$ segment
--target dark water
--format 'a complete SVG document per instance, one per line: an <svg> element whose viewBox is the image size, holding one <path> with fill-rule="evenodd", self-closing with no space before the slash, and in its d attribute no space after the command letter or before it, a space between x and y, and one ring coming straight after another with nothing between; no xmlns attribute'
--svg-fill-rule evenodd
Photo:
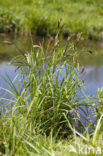
<svg viewBox="0 0 103 156"><path fill-rule="evenodd" d="M93 42L87 41L89 42L85 42L80 45L80 50L82 49L83 52L82 53L80 57L80 66L84 66L85 68L85 69L82 75L82 78L86 84L84 88L86 94L89 95L94 95L98 94L96 93L98 88L102 88L103 84L103 47L102 43ZM17 73L14 72L15 67L13 66L9 66L8 64L11 59L15 56L19 55L19 53L17 49L16 48L15 44L21 49L25 52L27 52L29 48L30 50L31 44L31 39L26 37L8 36L2 35L0 38L0 87L7 88L9 87L7 85L1 76L6 77L6 72L10 77L12 81L17 74ZM10 45L6 44L5 43L6 40L9 40L15 43ZM33 44L35 44L40 41L39 40L38 38L34 38L33 40ZM91 49L92 53L88 51L90 51ZM0 95L2 94L0 90Z"/></svg>

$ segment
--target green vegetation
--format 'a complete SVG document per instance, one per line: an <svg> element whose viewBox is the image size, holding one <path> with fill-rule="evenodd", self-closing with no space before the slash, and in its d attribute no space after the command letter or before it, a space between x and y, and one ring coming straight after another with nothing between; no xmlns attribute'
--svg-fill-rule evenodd
<svg viewBox="0 0 103 156"><path fill-rule="evenodd" d="M85 154L93 156L98 154L102 156L103 154L103 132L102 134L103 124L102 120L103 116L103 89L98 89L97 93L97 97L87 97L83 89L84 83L81 79L82 70L79 70L79 58L83 51L81 49L78 53L78 48L80 40L82 40L82 33L89 38L94 39L99 39L99 34L102 30L102 0L98 2L97 0L78 0L80 1L74 0L37 0L22 0L18 2L17 0L12 1L8 0L0 0L0 32L3 33L13 32L18 33L18 32L27 33L31 32L43 36L47 36L52 35L48 41L43 40L42 44L33 45L33 42L31 38L32 45L31 50L26 54L16 46L15 41L13 43L20 53L20 55L12 59L10 63L17 67L15 71L20 70L20 75L15 77L13 81L6 73L7 79L4 78L10 88L9 90L0 87L4 94L0 99L0 156L5 155L13 156L15 155L52 156L72 156L77 155L84 156ZM62 34L68 37L66 43L61 43L59 34ZM7 39L3 44L12 44ZM60 25L62 17L63 28ZM87 54L91 55L91 51ZM17 83L13 82L17 81ZM74 151L70 151L74 149Z"/></svg>
<svg viewBox="0 0 103 156"><path fill-rule="evenodd" d="M61 18L64 25L61 33L65 36L68 36L68 34L73 33L83 32L84 35L91 39L99 39L103 30L103 25L102 27L103 20L103 16L102 18L103 12L103 5L102 0L73 0L19 0L21 1L13 0L14 1L8 0L0 0L0 32L8 32L13 31L17 32L18 31L27 33L30 31L37 34L37 35L46 36L52 34L56 34L57 30L57 21Z"/></svg>
<svg viewBox="0 0 103 156"><path fill-rule="evenodd" d="M82 89L83 82L80 79L78 59L79 55L76 46L81 38L81 34L77 34L75 45L70 41L70 37L66 43L66 46L60 47L59 46L60 41L58 37L58 32L55 38L51 38L46 45L32 45L31 53L24 54L20 49L21 56L12 59L11 63L15 64L21 69L20 78L15 85L8 75L6 81L10 88L10 90L5 89L1 88L8 94L12 97L9 99L4 96L0 99L3 103L1 106L0 126L0 155L41 155L46 156L52 155L56 156L80 155L84 155L85 149L88 146L89 155L96 155L96 153L102 154L102 136L101 132L102 126L102 117L103 117L101 109L102 103L102 89L97 91L98 95L96 99L92 97L92 100L84 95L82 98L79 94ZM90 118L92 114L88 114L88 110L92 108L93 109L92 116L97 116L97 118L93 124ZM70 152L71 144L78 153ZM82 153L78 148L83 148ZM89 150L92 145L93 150ZM95 129L94 124L97 124L96 128ZM89 130L90 126L92 128L90 132ZM99 152L97 148L97 144L99 148ZM95 106L99 103L98 107Z"/></svg>

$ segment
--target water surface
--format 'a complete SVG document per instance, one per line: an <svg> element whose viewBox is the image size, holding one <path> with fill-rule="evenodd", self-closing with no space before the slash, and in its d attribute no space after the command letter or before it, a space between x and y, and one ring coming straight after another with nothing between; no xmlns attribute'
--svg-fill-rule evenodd
<svg viewBox="0 0 103 156"><path fill-rule="evenodd" d="M95 42L85 41L80 45L79 50L80 52L81 50L80 61L80 66L84 66L85 68L85 69L82 75L82 78L86 84L84 88L87 95L96 95L97 89L103 87L103 46L102 42ZM12 35L10 36L2 35L0 38L0 86L4 88L9 88L3 79L2 76L6 78L6 73L10 76L11 80L13 80L17 73L15 73L15 67L13 66L9 66L8 64L11 59L15 56L19 55L19 53L15 46L17 46L25 52L29 51L31 46L31 40L29 36L29 38L24 36L16 36L16 37ZM33 44L37 44L38 41L39 43L39 39L40 38L37 37L33 38ZM4 43L6 40L9 40L16 44L14 44L9 45Z"/></svg>

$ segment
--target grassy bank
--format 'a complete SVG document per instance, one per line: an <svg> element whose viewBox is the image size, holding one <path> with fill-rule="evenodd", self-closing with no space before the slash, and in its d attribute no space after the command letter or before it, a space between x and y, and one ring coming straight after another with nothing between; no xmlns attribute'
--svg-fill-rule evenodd
<svg viewBox="0 0 103 156"><path fill-rule="evenodd" d="M13 1L9 0L5 0L5 1L1 0L0 3L0 32L6 32L13 31L18 32L16 31L24 32L28 33L30 31L39 35L43 36L52 34L56 34L57 28L57 23L58 19L62 18L62 21L64 26L61 33L65 36L66 36L71 33L83 32L84 35L88 38L93 39L97 39L102 38L102 33L101 33L103 29L102 22L103 24L103 16L102 18L103 12L103 7L102 0L98 1L99 0L78 0L80 1L72 0L60 0L62 1L56 0L38 0L40 1L36 0L35 1L31 0L23 0L19 1L15 0Z"/></svg>
<svg viewBox="0 0 103 156"><path fill-rule="evenodd" d="M79 64L78 59L79 55L76 46L81 38L81 34L78 34L76 40L75 45L68 39L65 46L59 47L60 39L59 41L58 35L54 38L49 40L47 44L43 46L43 43L39 45L32 45L31 53L24 54L21 50L18 49L21 55L15 58L10 62L19 68L20 68L20 77L16 85L14 81L17 77L12 81L8 75L6 81L10 88L10 90L0 88L0 89L4 90L6 94L11 96L11 99L4 96L0 98L0 102L3 104L0 107L1 111L0 120L0 155L25 155L52 156L84 155L85 154L94 155L98 154L98 153L102 155L102 132L101 134L102 126L102 104L103 100L102 95L102 90L98 89L97 93L99 97L94 97L90 98L85 95L82 89L83 83L80 77L83 71L79 71ZM96 117L94 124L90 118L96 115ZM74 146L76 153L71 151ZM89 112L92 108L93 112ZM80 150L82 147L82 151Z"/></svg>

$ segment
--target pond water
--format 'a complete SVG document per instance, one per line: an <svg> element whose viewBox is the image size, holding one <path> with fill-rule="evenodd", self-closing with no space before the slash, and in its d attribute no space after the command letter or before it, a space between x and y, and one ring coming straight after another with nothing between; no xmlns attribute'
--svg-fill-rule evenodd
<svg viewBox="0 0 103 156"><path fill-rule="evenodd" d="M103 46L102 42L94 42L86 41L82 43L81 44L79 50L83 49L82 50L83 52L80 57L80 66L84 66L85 68L85 69L82 75L82 78L86 84L84 88L87 95L96 95L97 89L103 87ZM17 74L17 71L16 73L14 72L15 68L14 66L10 66L8 65L9 61L15 56L20 54L19 53L15 45L16 44L18 47L26 52L31 46L31 39L27 37L22 37L10 35L11 36L7 36L4 34L3 33L0 37L0 87L7 88L8 88L6 83L1 76L6 77L6 72L10 77L12 81ZM7 40L10 40L15 43L15 44L10 44L12 45L5 44ZM33 43L36 44L39 40L39 38L37 37L33 39ZM92 53L87 51L93 51L93 54L90 54ZM0 90L0 96L3 94Z"/></svg>

